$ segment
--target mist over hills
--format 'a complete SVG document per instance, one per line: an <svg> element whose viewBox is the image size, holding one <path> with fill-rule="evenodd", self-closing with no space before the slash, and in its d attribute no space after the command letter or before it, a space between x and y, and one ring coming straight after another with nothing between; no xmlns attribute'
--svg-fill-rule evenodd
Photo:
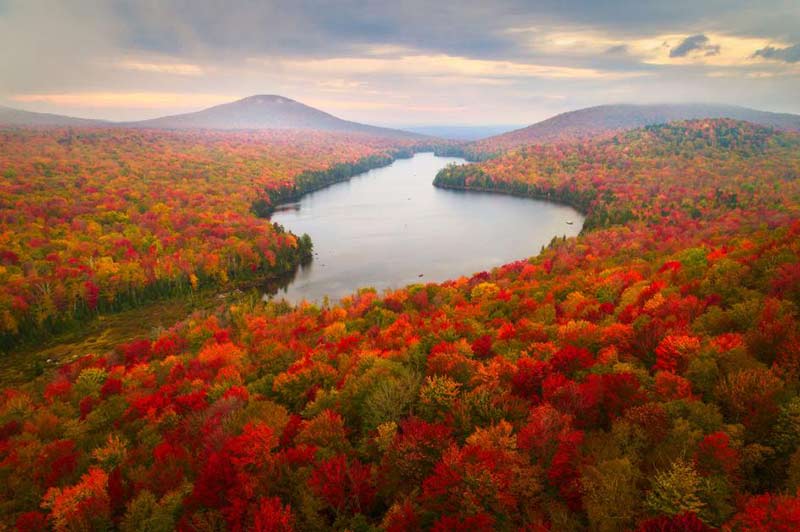
<svg viewBox="0 0 800 532"><path fill-rule="evenodd" d="M563 113L524 128L481 140L472 145L479 151L500 150L528 144L547 143L585 139L599 135L679 120L711 118L728 118L746 121L787 131L800 131L800 115L766 112L744 107L716 104L701 104L663 104L645 105L621 104L596 106Z"/></svg>

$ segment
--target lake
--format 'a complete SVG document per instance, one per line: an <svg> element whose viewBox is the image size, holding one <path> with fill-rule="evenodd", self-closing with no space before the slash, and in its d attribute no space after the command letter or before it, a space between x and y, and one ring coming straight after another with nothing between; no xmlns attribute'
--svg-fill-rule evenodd
<svg viewBox="0 0 800 532"><path fill-rule="evenodd" d="M326 295L335 300L352 293L360 287L397 288L414 283L441 282L535 255L556 236L575 236L580 232L584 217L572 207L549 202L489 193L447 190L431 185L438 171L449 164L467 162L459 158L435 156L431 153L420 153L409 159L400 159L385 167L369 171L346 181L306 195L297 203L285 205L273 214L272 219L297 235L307 233L312 237L315 255L312 263L300 269L288 285L279 289L274 298L296 302L304 300L319 302Z"/></svg>

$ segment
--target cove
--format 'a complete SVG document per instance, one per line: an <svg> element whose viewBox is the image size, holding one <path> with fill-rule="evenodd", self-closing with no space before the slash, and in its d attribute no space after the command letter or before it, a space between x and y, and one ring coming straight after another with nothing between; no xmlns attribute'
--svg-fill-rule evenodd
<svg viewBox="0 0 800 532"><path fill-rule="evenodd" d="M271 219L297 235L310 234L314 245L313 261L299 269L293 279L270 295L294 303L304 300L319 302L327 295L333 301L350 294L362 287L372 287L377 289L398 288L415 283L439 282L471 274L535 255L556 236L575 236L580 232L584 217L572 207L550 202L491 193L450 190L434 187L432 183L438 171L450 164L464 164L464 159L437 156L432 153L419 153L408 159L398 159L388 166L368 171L351 179L305 195L298 202L284 205L274 212Z"/></svg>

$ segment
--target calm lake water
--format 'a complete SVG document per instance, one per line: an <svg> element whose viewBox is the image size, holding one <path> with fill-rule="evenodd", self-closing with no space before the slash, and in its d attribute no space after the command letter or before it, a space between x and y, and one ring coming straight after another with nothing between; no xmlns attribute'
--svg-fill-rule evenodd
<svg viewBox="0 0 800 532"><path fill-rule="evenodd" d="M308 233L312 238L315 255L311 264L299 270L295 278L274 296L294 303L301 300L320 301L326 294L333 300L350 294L360 287L370 286L379 289L396 288L415 283L438 282L477 272L534 255L555 236L579 234L584 218L573 208L548 202L487 193L445 190L434 187L432 181L439 170L452 163L461 164L463 159L421 153L410 159L401 159L386 167L369 171L352 179L306 195L298 203L285 206L271 217L297 235Z"/></svg>

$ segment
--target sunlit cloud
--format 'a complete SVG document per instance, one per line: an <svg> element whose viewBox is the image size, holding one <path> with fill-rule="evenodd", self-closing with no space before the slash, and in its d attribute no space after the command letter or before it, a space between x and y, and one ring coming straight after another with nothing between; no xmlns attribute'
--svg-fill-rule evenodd
<svg viewBox="0 0 800 532"><path fill-rule="evenodd" d="M363 54L369 56L396 56L409 55L414 53L413 49L405 46L393 45L370 45L363 47Z"/></svg>
<svg viewBox="0 0 800 532"><path fill-rule="evenodd" d="M163 74L169 74L183 76L199 76L206 73L205 69L198 65L186 63L173 63L151 62L146 62L129 60L117 62L115 66L122 69Z"/></svg>
<svg viewBox="0 0 800 532"><path fill-rule="evenodd" d="M677 45L670 49L669 55L671 58L678 57L685 57L699 53L705 56L712 56L720 54L720 45L712 43L706 35L702 34L696 34L687 37Z"/></svg>
<svg viewBox="0 0 800 532"><path fill-rule="evenodd" d="M517 27L508 29L506 33L510 35L518 35L532 52L558 56L585 56L603 53L609 49L618 46L623 46L626 42L603 33L590 29L570 29L564 28L555 30L539 27Z"/></svg>
<svg viewBox="0 0 800 532"><path fill-rule="evenodd" d="M181 93L161 92L74 92L72 93L31 94L22 94L12 95L10 99L17 102L30 103L42 103L81 107L100 107L113 108L118 107L147 109L152 108L161 108L214 105L234 100L236 96L228 94Z"/></svg>
<svg viewBox="0 0 800 532"><path fill-rule="evenodd" d="M786 43L776 44L764 38L732 35L711 32L697 33L673 33L648 36L623 38L589 28L558 29L554 30L538 27L509 28L508 34L519 35L532 52L556 58L585 58L590 60L609 53L622 54L647 65L687 65L736 66L753 64L764 58L755 56L757 50L786 46Z"/></svg>
<svg viewBox="0 0 800 532"><path fill-rule="evenodd" d="M625 72L556 65L536 64L497 60L488 60L440 54L434 55L417 54L388 58L362 57L347 57L324 59L285 60L278 62L283 68L317 75L369 75L382 74L435 77L440 76L452 76L494 78L592 79L617 79L645 75L645 72ZM267 64L274 65L276 61L269 59Z"/></svg>
<svg viewBox="0 0 800 532"><path fill-rule="evenodd" d="M631 53L641 57L644 62L657 65L677 64L682 65L690 65L694 64L714 66L741 66L754 63L753 52L767 45L768 41L760 38L735 36L711 33L705 33L703 42L695 43L691 39L699 35L674 34L660 35L651 38L634 40L628 43ZM687 44L696 44L691 50Z"/></svg>

